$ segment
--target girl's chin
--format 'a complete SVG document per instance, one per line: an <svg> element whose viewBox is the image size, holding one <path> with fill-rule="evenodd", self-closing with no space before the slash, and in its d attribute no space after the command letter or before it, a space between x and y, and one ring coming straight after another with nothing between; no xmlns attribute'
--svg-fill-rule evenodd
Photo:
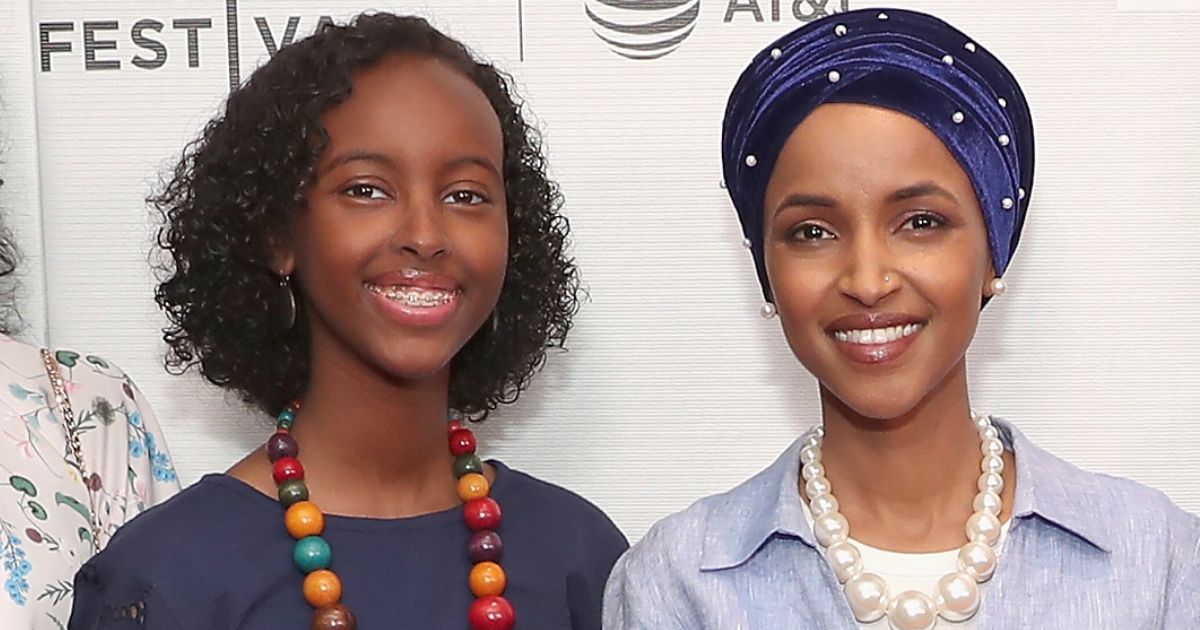
<svg viewBox="0 0 1200 630"><path fill-rule="evenodd" d="M395 380L412 381L426 380L440 376L447 372L458 349L445 343L418 344L406 343L395 347L368 348L366 357L376 371L380 372Z"/></svg>

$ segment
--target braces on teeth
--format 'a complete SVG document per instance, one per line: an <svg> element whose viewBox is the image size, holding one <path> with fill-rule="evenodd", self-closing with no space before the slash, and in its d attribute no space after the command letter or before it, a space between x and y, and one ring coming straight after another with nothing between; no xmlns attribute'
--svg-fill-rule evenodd
<svg viewBox="0 0 1200 630"><path fill-rule="evenodd" d="M393 287L384 288L371 285L367 288L372 292L383 296L390 300L401 302L411 306L439 306L450 302L454 297L454 292Z"/></svg>

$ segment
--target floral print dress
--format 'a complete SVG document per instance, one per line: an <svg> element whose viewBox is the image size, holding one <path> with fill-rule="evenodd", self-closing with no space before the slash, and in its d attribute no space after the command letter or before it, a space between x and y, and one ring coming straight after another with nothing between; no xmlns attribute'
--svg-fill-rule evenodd
<svg viewBox="0 0 1200 630"><path fill-rule="evenodd" d="M65 383L83 453L83 467L74 457L39 350L0 333L0 582L0 629L65 629L70 612L74 574L97 548L102 548L117 528L151 506L162 502L179 490L179 483L156 420L140 391L120 369L100 357L67 350L55 351ZM100 539L93 542L93 509Z"/></svg>

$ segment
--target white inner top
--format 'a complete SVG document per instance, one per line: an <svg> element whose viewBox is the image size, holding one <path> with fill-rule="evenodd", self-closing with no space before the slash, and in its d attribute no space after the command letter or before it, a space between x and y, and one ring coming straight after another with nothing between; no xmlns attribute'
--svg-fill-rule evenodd
<svg viewBox="0 0 1200 630"><path fill-rule="evenodd" d="M958 548L947 551L928 553L904 553L885 550L867 545L851 537L849 540L860 552L865 570L878 575L884 579L890 593L895 594L908 590L916 590L933 597L936 592L938 581L944 576L957 570ZM954 623L938 617L937 627L958 630L974 630L978 627L977 616L964 622ZM886 617L867 624L858 623L858 628L865 630L890 630ZM998 558L1012 523L1010 519L1002 524L1001 537L995 549ZM802 501L805 517L811 528L813 524L813 517L806 501ZM987 598L987 588L985 583L980 585L981 598Z"/></svg>

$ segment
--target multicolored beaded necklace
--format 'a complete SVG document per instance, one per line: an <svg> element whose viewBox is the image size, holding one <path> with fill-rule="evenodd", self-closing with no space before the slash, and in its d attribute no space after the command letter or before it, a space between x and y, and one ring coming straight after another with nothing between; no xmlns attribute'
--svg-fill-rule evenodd
<svg viewBox="0 0 1200 630"><path fill-rule="evenodd" d="M315 630L354 630L358 624L350 609L341 603L342 589L340 578L330 569L332 548L321 536L324 528L324 514L309 498L309 492L304 481L304 470L298 458L300 446L290 433L301 404L297 400L277 416L277 431L265 443L280 501L285 508L285 527L296 542L292 559L304 575L303 592L306 600L315 610L311 628ZM464 518L472 534L467 553L474 564L467 583L476 598L468 611L471 630L510 630L515 622L515 608L502 596L507 584L506 574L499 564L504 548L496 530L501 520L500 505L489 496L490 485L483 473L483 463L476 453L477 439L459 420L452 420L447 423L450 451L455 457L453 468L459 497L464 503Z"/></svg>

